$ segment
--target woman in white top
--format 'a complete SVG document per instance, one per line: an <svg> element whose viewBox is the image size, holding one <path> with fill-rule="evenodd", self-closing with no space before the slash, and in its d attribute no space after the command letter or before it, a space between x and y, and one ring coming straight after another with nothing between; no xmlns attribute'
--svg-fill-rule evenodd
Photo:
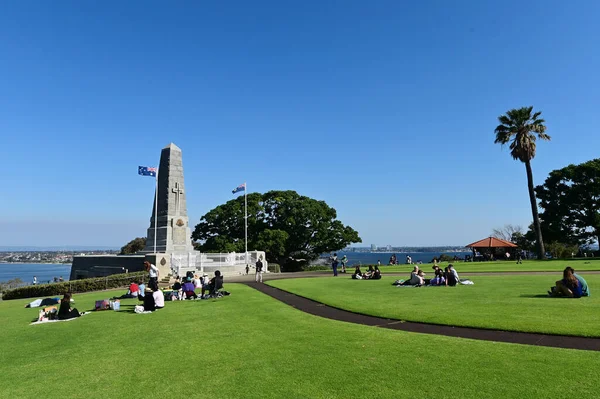
<svg viewBox="0 0 600 399"><path fill-rule="evenodd" d="M165 307L164 306L164 295L162 291L159 289L155 289L152 295L153 295L154 300L156 309Z"/></svg>
<svg viewBox="0 0 600 399"><path fill-rule="evenodd" d="M144 262L144 263L146 270L149 274L149 276L148 287L152 289L153 290L158 289L158 282L159 272L158 268L154 265L147 261Z"/></svg>

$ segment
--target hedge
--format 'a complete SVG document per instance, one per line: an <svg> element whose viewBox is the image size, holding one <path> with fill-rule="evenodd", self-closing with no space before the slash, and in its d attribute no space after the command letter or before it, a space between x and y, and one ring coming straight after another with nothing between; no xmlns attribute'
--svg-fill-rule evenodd
<svg viewBox="0 0 600 399"><path fill-rule="evenodd" d="M77 293L105 290L104 289L125 287L129 285L131 281L145 281L147 278L147 272L133 272L135 273L119 274L103 277L76 280L58 283L25 286L5 291L2 295L2 299L6 300L24 298L39 298L63 295L68 292Z"/></svg>

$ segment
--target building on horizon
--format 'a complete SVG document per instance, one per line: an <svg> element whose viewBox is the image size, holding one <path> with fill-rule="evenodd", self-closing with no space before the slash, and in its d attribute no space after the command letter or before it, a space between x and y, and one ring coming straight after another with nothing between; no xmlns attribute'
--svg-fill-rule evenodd
<svg viewBox="0 0 600 399"><path fill-rule="evenodd" d="M376 251L377 249L377 248L376 244L371 244L371 251Z"/></svg>

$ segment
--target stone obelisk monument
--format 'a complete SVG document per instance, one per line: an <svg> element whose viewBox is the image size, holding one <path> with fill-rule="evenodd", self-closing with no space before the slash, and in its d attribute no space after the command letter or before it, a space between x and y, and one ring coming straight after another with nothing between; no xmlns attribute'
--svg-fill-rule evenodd
<svg viewBox="0 0 600 399"><path fill-rule="evenodd" d="M162 276L170 271L170 260L172 253L185 254L195 252L191 240L191 232L187 212L182 156L182 150L172 143L162 149L161 154L158 173L158 188L150 220L150 225L147 231L146 247L143 251L146 255L146 259L154 263L163 270ZM154 246L156 230L156 251ZM156 220L155 222L155 209L157 205Z"/></svg>

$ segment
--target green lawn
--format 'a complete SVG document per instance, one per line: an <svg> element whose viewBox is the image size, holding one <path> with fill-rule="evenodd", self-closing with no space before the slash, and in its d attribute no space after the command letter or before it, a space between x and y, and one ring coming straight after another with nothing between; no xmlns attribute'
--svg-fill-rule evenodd
<svg viewBox="0 0 600 399"><path fill-rule="evenodd" d="M592 292L592 297L577 299L550 298L544 295L558 277L539 275L513 276L473 276L474 286L399 288L390 285L397 277L388 276L376 281L351 280L350 276L277 280L269 281L268 284L326 304L356 312L402 320L461 326L532 332L600 337L600 291L595 287L600 287L600 275L584 275Z"/></svg>
<svg viewBox="0 0 600 399"><path fill-rule="evenodd" d="M146 398L196 397L229 398L485 398L534 398L560 396L568 386L569 397L594 397L597 392L596 379L600 363L600 353L477 341L388 330L333 321L305 314L245 286L228 284L231 296L215 301L167 302L166 308L152 314L139 315L125 312L97 312L71 322L29 326L29 321L38 314L36 309L24 309L25 300L0 302L0 337L3 347L0 353L0 398L118 398L138 396ZM94 300L107 297L106 292L75 295L79 310L90 309ZM133 301L123 301L124 308Z"/></svg>
<svg viewBox="0 0 600 399"><path fill-rule="evenodd" d="M517 264L513 261L507 262L503 261L491 262L453 262L456 268L460 272L503 272L526 271L541 271L562 272L566 266L571 266L577 271L591 270L596 271L600 271L600 259L589 260L581 259L573 259L571 260L525 261L521 264ZM413 265L396 265L394 266L384 265L380 267L383 272L405 272L412 269ZM418 265L425 270L431 270L432 264ZM449 264L444 262L441 266L445 267ZM367 269L364 265L360 268ZM353 266L350 270L354 270Z"/></svg>

